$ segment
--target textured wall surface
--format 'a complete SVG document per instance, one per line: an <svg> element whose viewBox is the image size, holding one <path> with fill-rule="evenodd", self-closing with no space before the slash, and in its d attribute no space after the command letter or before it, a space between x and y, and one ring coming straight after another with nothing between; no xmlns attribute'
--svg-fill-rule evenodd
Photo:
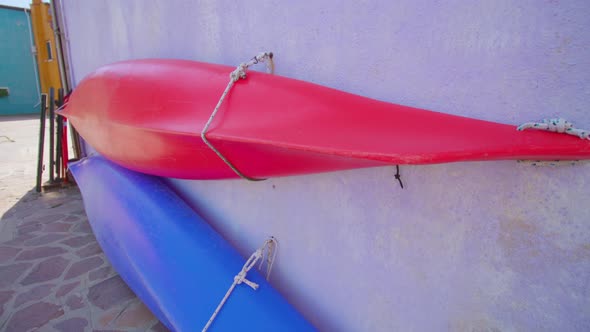
<svg viewBox="0 0 590 332"><path fill-rule="evenodd" d="M26 13L22 10L0 7L0 88L9 88L9 96L0 97L0 115L21 114L27 114L39 112L35 106L39 101L37 89L37 75L34 68L36 65L31 50L30 24Z"/></svg>
<svg viewBox="0 0 590 332"><path fill-rule="evenodd" d="M277 179L256 183L237 181L168 181L219 231L247 256L271 233L280 240L281 249L272 281L319 329L346 331L382 331L475 330L479 331L564 330L590 330L590 165L538 169L513 162L485 162L401 167L406 189L400 190L391 167ZM518 123L561 115L581 127L590 127L590 4L586 1L394 1L378 4L368 1L269 1L263 4L228 1L64 1L75 81L99 66L117 60L150 57L181 58L234 65L265 49L276 53L277 74L300 79L391 102L506 123Z"/></svg>

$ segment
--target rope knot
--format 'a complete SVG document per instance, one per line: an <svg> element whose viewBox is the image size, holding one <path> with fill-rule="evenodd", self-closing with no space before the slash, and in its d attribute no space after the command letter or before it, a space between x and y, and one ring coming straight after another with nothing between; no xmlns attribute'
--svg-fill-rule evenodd
<svg viewBox="0 0 590 332"><path fill-rule="evenodd" d="M543 121L547 126L547 130L552 132L565 133L568 129L573 128L573 124L570 122L562 118L557 118L553 119L544 119Z"/></svg>
<svg viewBox="0 0 590 332"><path fill-rule="evenodd" d="M244 283L252 288L252 289L257 290L259 286L258 284L246 279L246 276L248 271L244 270L241 270L234 278L234 282L238 285L242 283Z"/></svg>
<svg viewBox="0 0 590 332"><path fill-rule="evenodd" d="M276 248L278 244L277 240L272 236L264 242L263 246L256 250L249 258L243 266L240 272L234 277L234 281L202 330L202 332L207 331L237 285L244 283L256 291L260 287L257 283L250 281L246 278L247 273L260 261L260 269L262 266L263 259L266 253L267 259L267 263L266 280L269 280L270 273L276 256Z"/></svg>
<svg viewBox="0 0 590 332"><path fill-rule="evenodd" d="M236 69L230 73L230 80L234 82L234 83L238 81L240 79L245 79L246 77L246 72L247 66L245 63L241 63L243 64L238 65Z"/></svg>
<svg viewBox="0 0 590 332"><path fill-rule="evenodd" d="M577 136L581 139L590 139L590 131L580 129L574 127L572 123L562 118L555 118L551 119L545 119L540 122L528 122L521 125L516 128L520 131L527 129L543 130L558 133L563 133L575 136Z"/></svg>
<svg viewBox="0 0 590 332"><path fill-rule="evenodd" d="M240 79L246 79L246 71L250 66L260 63L258 62L263 62L267 61L269 71L271 74L273 70L272 66L273 52L262 52L252 58L249 62L243 63L237 66L235 70L230 73L230 80L235 83Z"/></svg>

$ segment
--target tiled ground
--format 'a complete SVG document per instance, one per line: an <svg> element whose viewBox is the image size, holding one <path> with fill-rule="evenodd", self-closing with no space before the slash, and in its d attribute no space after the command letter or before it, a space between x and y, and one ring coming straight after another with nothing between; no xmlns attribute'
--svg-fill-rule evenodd
<svg viewBox="0 0 590 332"><path fill-rule="evenodd" d="M36 137L38 133L38 120L19 118L11 122L0 118L0 135L8 136L11 140L0 140L0 160L9 160L0 166L0 331L167 331L138 299L111 267L96 241L86 217L79 191L75 186L41 194L34 193L34 164L36 156Z"/></svg>

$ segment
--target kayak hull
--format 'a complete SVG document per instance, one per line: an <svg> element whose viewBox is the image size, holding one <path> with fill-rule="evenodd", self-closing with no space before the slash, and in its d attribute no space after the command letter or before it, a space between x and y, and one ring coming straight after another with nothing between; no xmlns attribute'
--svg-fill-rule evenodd
<svg viewBox="0 0 590 332"><path fill-rule="evenodd" d="M97 239L111 263L130 287L162 322L172 331L193 331L203 328L246 260L158 178L124 169L98 156L92 156L70 166L72 172L81 190L87 215ZM314 329L254 268L248 274L247 279L261 285L256 291L244 284L237 285L211 327L210 331L235 331L240 330L263 331L313 331Z"/></svg>
<svg viewBox="0 0 590 332"><path fill-rule="evenodd" d="M400 164L426 164L471 161L532 159L537 160L576 160L590 158L590 142L568 135L536 131L517 131L515 126L456 116L383 102L293 79L250 71L246 79L239 80L224 100L205 137L242 173L255 178L284 176ZM121 62L103 67L85 78L73 93L66 108L62 111L86 140L97 150L112 161L133 170L166 177L201 179L237 178L237 174L201 140L201 133L228 82L232 67L181 60L149 59Z"/></svg>

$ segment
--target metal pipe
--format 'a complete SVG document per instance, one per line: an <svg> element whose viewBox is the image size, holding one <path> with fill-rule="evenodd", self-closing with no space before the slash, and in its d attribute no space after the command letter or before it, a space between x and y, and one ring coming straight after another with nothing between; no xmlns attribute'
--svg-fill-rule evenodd
<svg viewBox="0 0 590 332"><path fill-rule="evenodd" d="M61 160L62 154L61 150L62 148L61 144L62 128L63 124L62 123L62 118L60 115L56 115L56 142L55 151L56 149L55 158L55 178L59 180L61 177Z"/></svg>
<svg viewBox="0 0 590 332"><path fill-rule="evenodd" d="M54 171L55 161L54 157L55 141L55 120L54 97L54 88L50 86L49 91L49 99L48 103L49 107L50 132L50 141L49 154L50 160L49 164L50 168L49 175L50 173L50 183L54 183Z"/></svg>
<svg viewBox="0 0 590 332"><path fill-rule="evenodd" d="M44 138L45 138L46 109L46 105L47 95L43 94L42 93L41 97L40 128L39 140L38 159L37 171L36 186L36 191L41 193L41 187L43 167Z"/></svg>
<svg viewBox="0 0 590 332"><path fill-rule="evenodd" d="M55 174L58 179L63 179L62 175L63 163L63 156L62 152L63 148L62 142L63 128L63 118L61 115L57 114L56 118L57 122L56 139L56 165ZM63 101L63 88L58 89L56 104L58 108L62 105Z"/></svg>
<svg viewBox="0 0 590 332"><path fill-rule="evenodd" d="M62 84L62 86L67 92L69 89L69 84L68 79L65 72L64 65L63 53L61 35L61 30L58 21L57 12L55 4L55 0L52 0L50 6L51 14L53 18L52 23L52 27L54 31L58 64L59 71Z"/></svg>

